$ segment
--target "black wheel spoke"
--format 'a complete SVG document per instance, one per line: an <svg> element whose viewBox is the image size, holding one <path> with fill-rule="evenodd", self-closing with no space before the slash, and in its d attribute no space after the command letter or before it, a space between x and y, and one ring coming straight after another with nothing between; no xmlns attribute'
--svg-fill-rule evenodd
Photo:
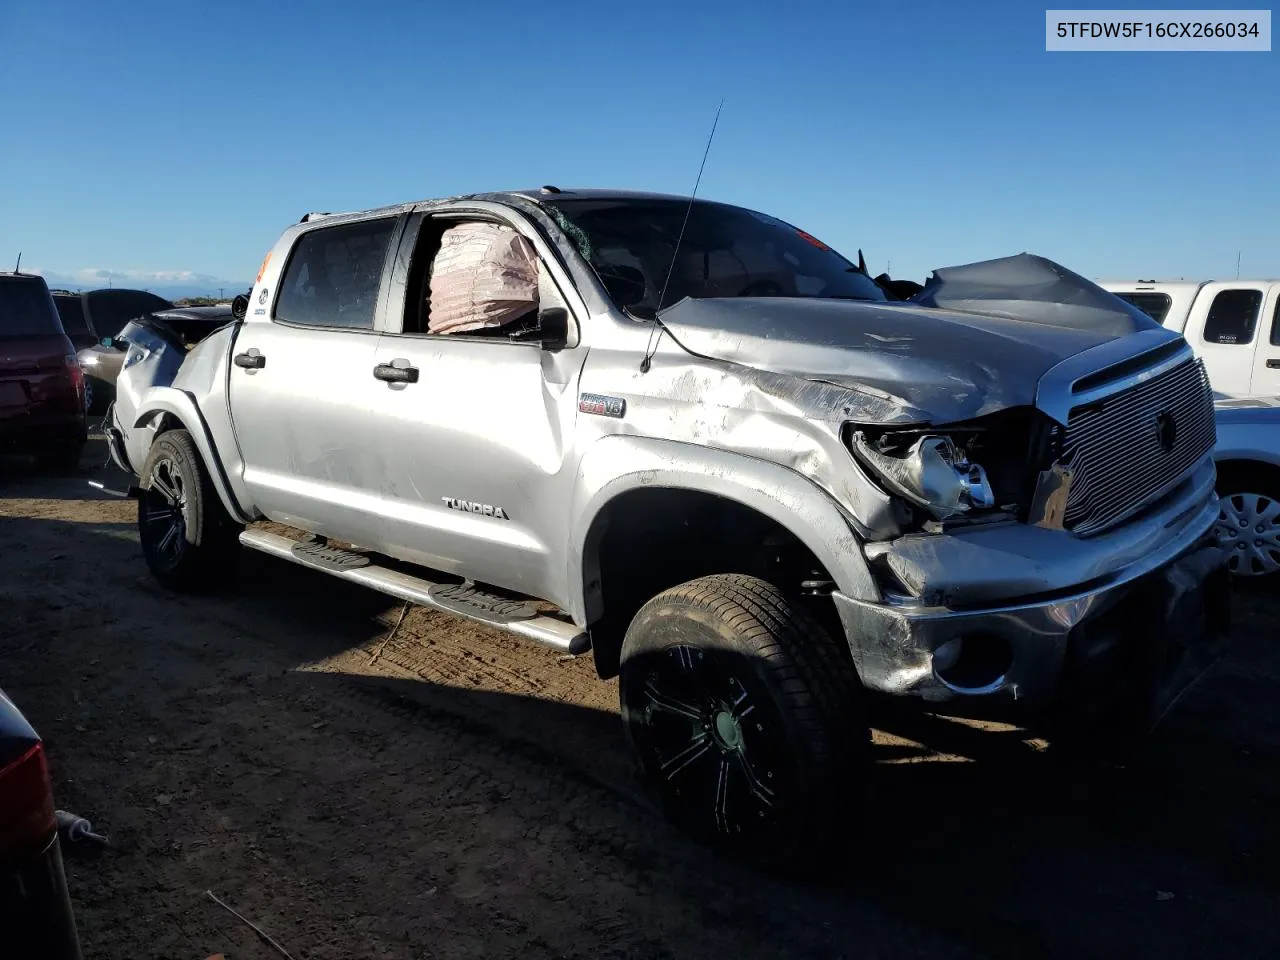
<svg viewBox="0 0 1280 960"><path fill-rule="evenodd" d="M175 522L166 530L157 545L158 551L167 556L172 556L176 551L181 530L180 524Z"/></svg>
<svg viewBox="0 0 1280 960"><path fill-rule="evenodd" d="M173 486L168 477L162 476L158 465L156 470L153 474L151 481L152 488L158 490L165 500L174 505L179 503L180 497L177 489Z"/></svg>
<svg viewBox="0 0 1280 960"><path fill-rule="evenodd" d="M714 804L714 810L717 831L726 835L730 832L729 823L728 801L729 797L730 762L728 757L722 756L718 766Z"/></svg>
<svg viewBox="0 0 1280 960"><path fill-rule="evenodd" d="M764 807L769 808L773 807L774 795L773 791L758 778L752 765L745 753L739 751L736 755L738 767L747 783L749 791Z"/></svg>
<svg viewBox="0 0 1280 960"><path fill-rule="evenodd" d="M669 781L686 768L706 755L712 748L712 742L710 736L704 732L699 732L681 751L661 763L660 769Z"/></svg>
<svg viewBox="0 0 1280 960"><path fill-rule="evenodd" d="M655 680L651 679L646 683L645 692L654 708L675 715L683 716L700 724L703 720L703 712L695 705L659 690Z"/></svg>

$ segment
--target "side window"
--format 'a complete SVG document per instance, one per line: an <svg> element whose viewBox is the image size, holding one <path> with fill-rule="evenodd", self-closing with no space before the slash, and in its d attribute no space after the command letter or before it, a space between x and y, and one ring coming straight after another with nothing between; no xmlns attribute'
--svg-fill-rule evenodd
<svg viewBox="0 0 1280 960"><path fill-rule="evenodd" d="M282 277L275 308L275 319L289 323L310 326L372 330L377 298L390 240L396 224L394 217L316 229L303 234L295 246Z"/></svg>
<svg viewBox="0 0 1280 960"><path fill-rule="evenodd" d="M1270 335L1270 344L1273 346L1280 346L1280 297L1277 297L1277 302L1272 321Z"/></svg>
<svg viewBox="0 0 1280 960"><path fill-rule="evenodd" d="M1220 291L1215 297L1211 305L1203 332L1203 338L1206 343L1230 345L1245 345L1253 341L1263 296L1260 290L1237 289Z"/></svg>
<svg viewBox="0 0 1280 960"><path fill-rule="evenodd" d="M540 297L547 285L534 245L511 226L489 221L448 221L424 221L415 249L409 277L403 332L436 335L483 337L500 341L531 339L537 334Z"/></svg>
<svg viewBox="0 0 1280 960"><path fill-rule="evenodd" d="M1145 313L1158 323L1163 323L1171 306L1171 299L1168 295L1160 293L1118 293L1116 295Z"/></svg>

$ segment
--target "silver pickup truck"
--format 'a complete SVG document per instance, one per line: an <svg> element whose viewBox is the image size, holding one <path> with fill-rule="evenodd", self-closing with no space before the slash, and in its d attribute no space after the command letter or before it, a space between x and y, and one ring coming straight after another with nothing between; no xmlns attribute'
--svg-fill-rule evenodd
<svg viewBox="0 0 1280 960"><path fill-rule="evenodd" d="M623 723L643 776L670 817L695 836L752 858L789 862L830 853L854 825L869 773L868 692L917 697L935 710L998 706L1056 730L1148 728L1215 654L1225 630L1227 577L1215 538L1214 410L1204 370L1180 336L1058 265L1027 256L939 272L911 302L898 301L858 266L810 234L765 214L690 198L544 187L304 218L281 235L232 322L186 351L145 330L133 330L108 433L115 461L136 476L141 546L154 575L173 588L201 588L221 578L239 545L577 654L591 653L601 678L618 677ZM457 252L486 231L508 245L459 281ZM517 296L509 257L521 254L536 280ZM459 289L482 319L453 326ZM299 531L292 539L251 525L264 518Z"/></svg>

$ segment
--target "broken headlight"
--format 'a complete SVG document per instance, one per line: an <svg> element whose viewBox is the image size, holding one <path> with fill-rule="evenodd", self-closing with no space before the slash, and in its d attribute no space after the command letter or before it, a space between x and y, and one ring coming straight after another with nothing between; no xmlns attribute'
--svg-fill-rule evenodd
<svg viewBox="0 0 1280 960"><path fill-rule="evenodd" d="M912 438L909 443L872 442L863 431L854 430L850 436L850 446L856 458L889 492L924 510L938 520L946 520L972 512L996 507L996 497L983 467L969 460L966 452L947 435L927 434Z"/></svg>

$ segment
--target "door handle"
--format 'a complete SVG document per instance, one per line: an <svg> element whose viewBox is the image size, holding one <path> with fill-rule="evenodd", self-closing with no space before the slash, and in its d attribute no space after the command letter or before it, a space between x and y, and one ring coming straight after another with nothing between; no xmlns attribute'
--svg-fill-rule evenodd
<svg viewBox="0 0 1280 960"><path fill-rule="evenodd" d="M408 360L398 359L389 364L379 364L374 367L373 374L376 379L390 383L418 383L419 375L418 368L408 365Z"/></svg>
<svg viewBox="0 0 1280 960"><path fill-rule="evenodd" d="M1267 359L1266 364L1267 368L1276 369L1280 369L1280 359Z"/></svg>
<svg viewBox="0 0 1280 960"><path fill-rule="evenodd" d="M246 369L262 369L265 365L265 356L260 353L256 348L251 348L249 351L235 355L233 361L236 366Z"/></svg>

